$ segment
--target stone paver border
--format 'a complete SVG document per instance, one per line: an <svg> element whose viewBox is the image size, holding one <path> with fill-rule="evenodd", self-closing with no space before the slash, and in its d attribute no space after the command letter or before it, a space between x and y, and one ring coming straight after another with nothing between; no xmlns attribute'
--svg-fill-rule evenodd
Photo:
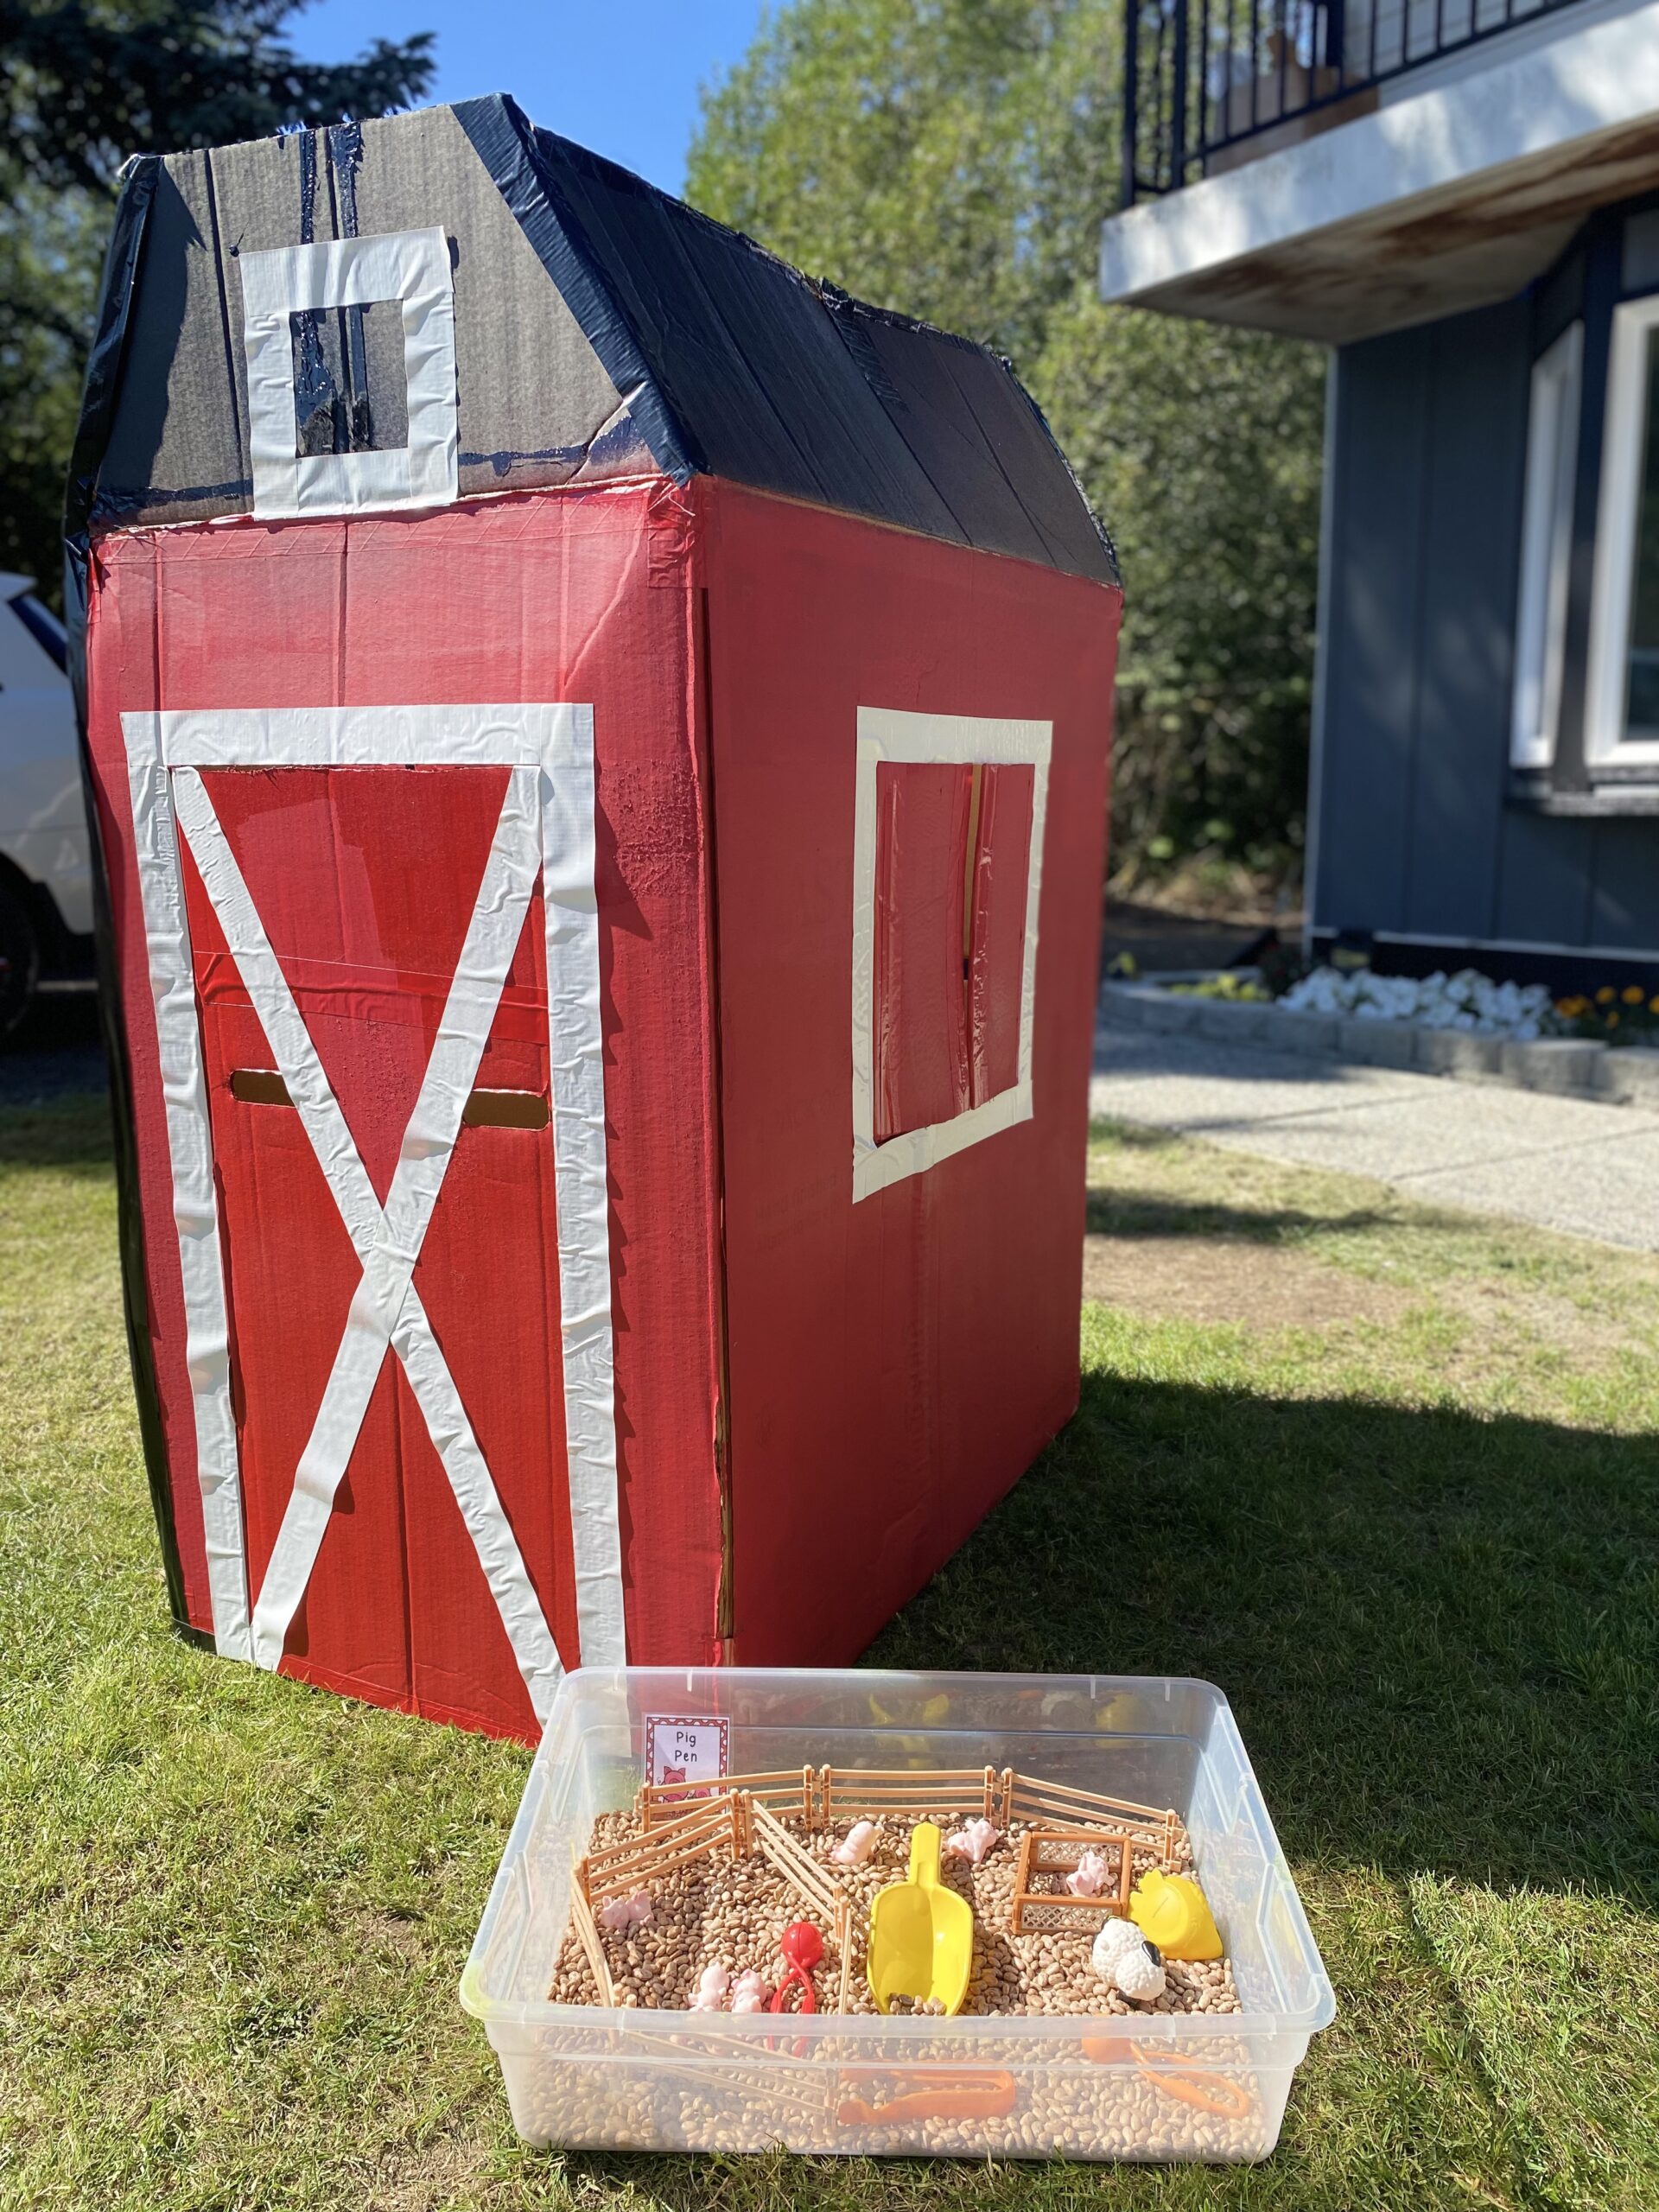
<svg viewBox="0 0 1659 2212"><path fill-rule="evenodd" d="M1180 995L1152 983L1108 981L1101 988L1100 1019L1110 1027L1194 1036L1301 1058L1339 1060L1615 1103L1632 1103L1659 1109L1659 1051L1634 1047L1611 1050L1598 1041L1554 1039L1524 1041L1382 1019L1294 1012L1273 1004L1241 1002Z"/></svg>

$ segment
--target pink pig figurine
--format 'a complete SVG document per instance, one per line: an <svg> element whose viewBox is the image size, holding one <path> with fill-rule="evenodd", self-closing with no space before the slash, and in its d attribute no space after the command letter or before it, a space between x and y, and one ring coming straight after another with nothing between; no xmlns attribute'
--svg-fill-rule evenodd
<svg viewBox="0 0 1659 2212"><path fill-rule="evenodd" d="M856 1822L842 1841L835 1846L830 1854L832 1860L838 1865L852 1866L863 1864L871 1856L877 1834L875 1823L867 1820Z"/></svg>
<svg viewBox="0 0 1659 2212"><path fill-rule="evenodd" d="M1080 1898L1096 1897L1111 1878L1104 1860L1098 1853L1091 1849L1084 1851L1076 1871L1066 1877L1065 1886L1071 1894Z"/></svg>
<svg viewBox="0 0 1659 2212"><path fill-rule="evenodd" d="M739 1976L732 1990L730 2009L734 2014L755 2013L765 2009L772 1994L772 1988L757 1970L748 1969Z"/></svg>
<svg viewBox="0 0 1659 2212"><path fill-rule="evenodd" d="M697 1987L690 1999L689 2010L713 2012L724 2010L730 1983L729 1971L717 1961L706 1966L702 1974Z"/></svg>
<svg viewBox="0 0 1659 2212"><path fill-rule="evenodd" d="M968 1821L962 1829L947 1837L943 1847L946 1853L969 1859L977 1867L1000 1840L1000 1834L988 1819L981 1817Z"/></svg>
<svg viewBox="0 0 1659 2212"><path fill-rule="evenodd" d="M643 1889L629 1897L613 1899L601 1905L597 1917L607 1929L622 1930L632 1926L648 1924L652 1918L652 1904L648 1892Z"/></svg>

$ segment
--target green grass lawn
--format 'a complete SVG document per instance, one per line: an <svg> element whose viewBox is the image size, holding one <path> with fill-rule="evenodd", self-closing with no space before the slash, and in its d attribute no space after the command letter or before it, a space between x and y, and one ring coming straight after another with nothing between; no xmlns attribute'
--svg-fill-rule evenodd
<svg viewBox="0 0 1659 2212"><path fill-rule="evenodd" d="M1089 1286L1113 1300L1084 1306L1083 1408L1064 1438L869 1655L887 1665L1198 1673L1228 1689L1338 1991L1340 2014L1298 2075L1280 2150L1264 2167L1217 2171L536 2155L516 2144L491 2055L454 1990L528 1766L525 1752L346 1703L188 1649L168 1632L120 1329L109 1152L101 1106L72 1103L0 1122L0 2205L232 2212L245 2208L698 2208L1287 2207L1287 2212L1659 2206L1659 1266L1647 1258L1408 1205L1373 1186L1128 1132L1099 1131L1092 1158Z"/></svg>

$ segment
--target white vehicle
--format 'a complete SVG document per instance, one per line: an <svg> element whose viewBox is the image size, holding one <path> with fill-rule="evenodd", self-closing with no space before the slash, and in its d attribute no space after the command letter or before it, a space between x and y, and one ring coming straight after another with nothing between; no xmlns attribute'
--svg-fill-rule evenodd
<svg viewBox="0 0 1659 2212"><path fill-rule="evenodd" d="M76 726L62 626L34 595L32 578L0 572L0 1040L17 1028L42 982L85 979L92 969L92 919L90 849L79 762Z"/></svg>

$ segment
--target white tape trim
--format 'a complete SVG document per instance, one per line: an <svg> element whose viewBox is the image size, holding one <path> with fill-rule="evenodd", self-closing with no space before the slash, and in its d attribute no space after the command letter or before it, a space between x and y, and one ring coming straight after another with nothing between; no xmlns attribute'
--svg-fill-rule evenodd
<svg viewBox="0 0 1659 2212"><path fill-rule="evenodd" d="M446 233L433 228L241 253L237 260L241 283L255 515L270 517L355 512L449 504L458 497L458 413L452 270ZM300 457L290 316L302 312L394 302L401 303L407 399L407 444L398 449Z"/></svg>
<svg viewBox="0 0 1659 2212"><path fill-rule="evenodd" d="M512 774L455 976L383 1211L197 772L183 769L175 778L179 816L233 957L364 1268L253 1613L253 1656L274 1669L305 1590L389 1343L401 1360L474 1541L538 1718L544 1718L563 1668L480 1450L411 1279L521 932L539 865L537 774L523 768Z"/></svg>
<svg viewBox="0 0 1659 2212"><path fill-rule="evenodd" d="M537 766L541 774L543 869L548 869L548 976L562 1309L581 1323L567 1327L563 1347L568 1472L583 1661L598 1665L601 1651L625 1662L613 1393L608 1211L598 1197L607 1190L596 902L593 893L594 742L592 707L563 703L184 711L124 716L130 746L141 741L167 768L499 765Z"/></svg>
<svg viewBox="0 0 1659 2212"><path fill-rule="evenodd" d="M551 778L582 768L584 747L592 763L592 709L563 702L534 704L175 710L147 718L159 723L162 757L168 767L224 768L270 766L536 766Z"/></svg>
<svg viewBox="0 0 1659 2212"><path fill-rule="evenodd" d="M853 1195L855 1203L1032 1116L1035 983L1048 772L1052 752L1052 722L926 714L862 707L858 709L852 911L852 1039ZM1013 1086L950 1120L905 1133L878 1146L874 1133L874 997L877 770L882 762L1032 766L1034 773L1022 966L1017 1082Z"/></svg>
<svg viewBox="0 0 1659 2212"><path fill-rule="evenodd" d="M251 1651L237 1435L232 1399L228 1324L209 1118L188 925L168 779L162 764L160 715L131 713L123 717L135 835L135 850L156 1024L186 1321L186 1352L213 1635L217 1650L227 1656L249 1658Z"/></svg>
<svg viewBox="0 0 1659 2212"><path fill-rule="evenodd" d="M615 1443L613 1351L594 835L595 798L592 709L578 707L564 771L549 780L543 797L543 870L563 1380L574 1565L582 1657L584 1666L626 1665L620 1525Z"/></svg>

